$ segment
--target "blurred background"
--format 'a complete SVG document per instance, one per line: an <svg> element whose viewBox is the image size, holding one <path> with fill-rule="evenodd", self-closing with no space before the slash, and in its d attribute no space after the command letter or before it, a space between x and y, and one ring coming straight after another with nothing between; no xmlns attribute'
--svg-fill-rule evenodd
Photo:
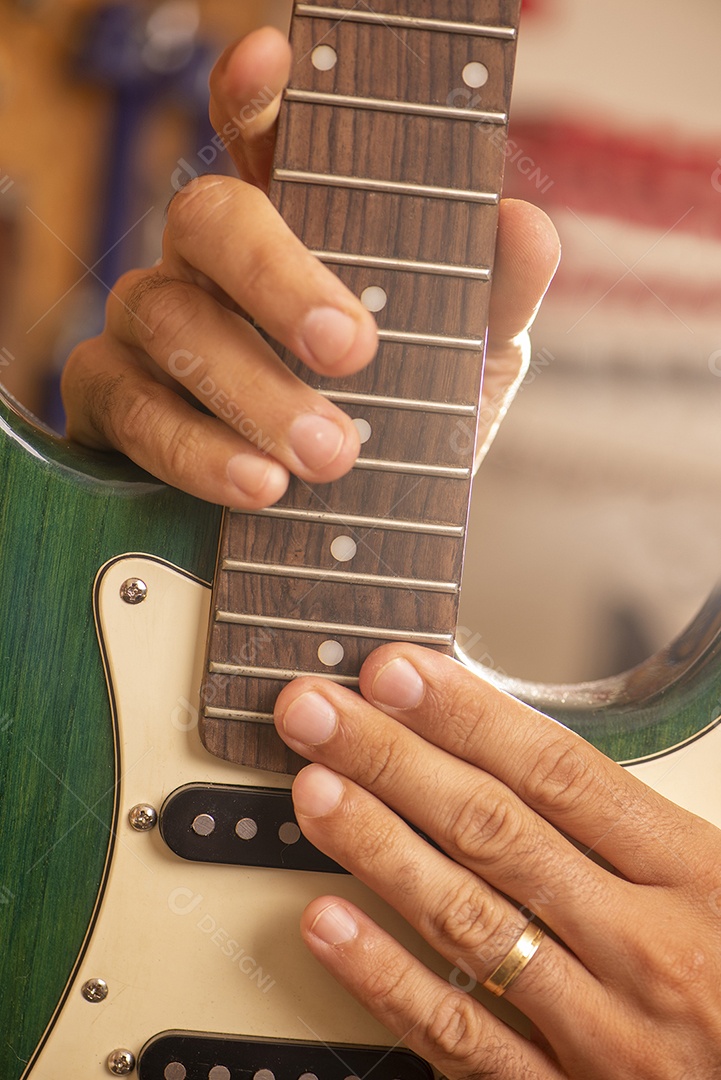
<svg viewBox="0 0 721 1080"><path fill-rule="evenodd" d="M683 8L656 0L525 0L507 166L506 194L536 202L551 214L563 239L564 261L535 327L531 371L475 484L459 638L474 657L517 676L550 681L573 681L609 675L645 658L684 628L716 581L721 560L721 118L717 75L721 12L717 0L688 0ZM99 330L107 288L129 265L150 264L157 258L165 208L181 173L225 170L225 156L213 146L207 119L207 74L226 42L264 21L287 27L289 0L139 0L117 4L93 0L4 0L0 5L0 381L52 426L62 430L56 380L73 343Z"/></svg>

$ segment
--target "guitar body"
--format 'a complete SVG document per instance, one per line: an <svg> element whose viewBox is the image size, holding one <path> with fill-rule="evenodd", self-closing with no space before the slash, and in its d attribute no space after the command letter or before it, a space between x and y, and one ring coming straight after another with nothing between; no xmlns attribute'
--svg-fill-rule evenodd
<svg viewBox="0 0 721 1080"><path fill-rule="evenodd" d="M0 510L0 579L2 622L2 664L0 668L0 834L2 841L0 888L0 1033L0 1076L13 1080L22 1074L68 985L96 910L115 841L118 769L113 718L94 626L92 584L101 565L123 551L139 549L168 558L207 580L212 574L219 514L159 484L123 462L83 455L38 429L6 400L0 406L0 472L4 493Z"/></svg>
<svg viewBox="0 0 721 1080"><path fill-rule="evenodd" d="M351 878L277 869L192 863L170 852L158 829L136 833L127 822L130 808L145 802L159 810L169 795L185 785L279 785L285 781L213 757L202 748L196 727L220 512L155 482L125 463L84 454L37 428L6 400L0 410L0 463L4 493L1 524L2 666L0 670L0 833L2 844L0 899L0 1075L5 1080L91 1080L107 1076L106 1056L120 1046L138 1054L164 1031L231 1033L268 1039L317 1039L341 1043L384 1043L384 1033L307 957L297 931L299 914L312 897L330 889L352 898L417 950L421 948L398 919ZM721 800L717 778L721 747L721 726L704 722L703 708L720 694L714 665L702 665L695 687L681 680L686 709L675 709L682 733L696 703L696 734L661 745L669 724L626 706L624 756L646 757L633 770L663 793L721 825ZM619 738L624 718L613 708L579 715L575 724L603 748ZM134 606L121 600L121 586L129 579L142 579L148 590L145 602ZM92 978L103 978L110 990L104 1002L85 1001L81 987Z"/></svg>

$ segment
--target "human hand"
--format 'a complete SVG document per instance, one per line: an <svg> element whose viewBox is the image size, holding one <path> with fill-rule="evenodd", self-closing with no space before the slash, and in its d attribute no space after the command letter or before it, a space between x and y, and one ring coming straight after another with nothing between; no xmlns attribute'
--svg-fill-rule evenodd
<svg viewBox="0 0 721 1080"><path fill-rule="evenodd" d="M316 373L341 376L356 372L372 360L377 342L374 318L332 272L310 254L284 224L264 194L271 169L277 112L291 66L290 46L279 32L265 27L224 52L211 77L210 117L219 133L230 124L237 136L227 144L241 179L213 175L194 180L171 200L163 242L163 257L154 268L124 274L109 296L105 330L73 351L63 375L63 393L70 437L95 449L117 449L166 482L212 502L249 510L272 504L284 493L291 472L312 484L334 480L350 470L360 449L356 429L346 414L293 375L243 315L249 315ZM522 202L505 202L501 208L497 260L491 304L488 362L479 457L485 452L518 384L529 355L528 328L558 262L558 242L554 228L540 210ZM261 111L252 108L267 87L277 96ZM196 403L206 406L214 415L198 411Z"/></svg>
<svg viewBox="0 0 721 1080"><path fill-rule="evenodd" d="M567 729L484 682L448 657L410 645L387 645L373 653L361 669L360 696L323 679L298 679L283 690L276 706L276 727L290 748L313 761L294 781L293 796L298 821L307 838L389 902L460 975L448 982L429 970L348 901L326 896L313 901L302 916L302 935L314 955L390 1031L452 1080L473 1076L533 1080L707 1080L721 1076L721 834L715 827L672 804ZM533 914L551 931L505 994L534 1026L531 1042L507 1027L464 989L487 980L517 941ZM411 822L440 846L439 852L400 820ZM588 852L600 856L612 870L589 859Z"/></svg>

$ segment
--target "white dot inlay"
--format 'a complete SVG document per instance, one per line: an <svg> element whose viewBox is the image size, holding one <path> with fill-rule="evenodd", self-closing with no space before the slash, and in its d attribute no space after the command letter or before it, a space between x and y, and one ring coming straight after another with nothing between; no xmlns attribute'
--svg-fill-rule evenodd
<svg viewBox="0 0 721 1080"><path fill-rule="evenodd" d="M306 1073L301 1074L298 1080L318 1080L316 1074L306 1072Z"/></svg>
<svg viewBox="0 0 721 1080"><path fill-rule="evenodd" d="M257 823L254 819L246 817L238 821L235 826L236 835L243 840L251 840L257 835L258 829Z"/></svg>
<svg viewBox="0 0 721 1080"><path fill-rule="evenodd" d="M210 1069L208 1076L208 1080L231 1080L231 1075L230 1071L226 1066L220 1065L216 1065Z"/></svg>
<svg viewBox="0 0 721 1080"><path fill-rule="evenodd" d="M285 822L279 827L278 834L280 840L283 844L290 845L297 843L301 835L301 831L295 822Z"/></svg>
<svg viewBox="0 0 721 1080"><path fill-rule="evenodd" d="M486 66L479 62L470 62L463 68L462 75L464 81L467 86L476 89L485 85L489 77L489 72Z"/></svg>
<svg viewBox="0 0 721 1080"><path fill-rule="evenodd" d="M334 538L330 546L331 553L334 559L341 562L347 562L354 558L357 552L357 543L349 535L341 535Z"/></svg>
<svg viewBox="0 0 721 1080"><path fill-rule="evenodd" d="M275 1076L273 1072L269 1069L264 1068L257 1071L254 1075L253 1080L275 1080Z"/></svg>
<svg viewBox="0 0 721 1080"><path fill-rule="evenodd" d="M379 286L368 286L361 294L360 299L366 309L372 312L377 312L381 310L386 306L388 297L384 289Z"/></svg>
<svg viewBox="0 0 721 1080"><path fill-rule="evenodd" d="M339 642L330 639L323 642L318 649L318 656L322 664L331 667L336 666L342 661L344 654L344 648Z"/></svg>
<svg viewBox="0 0 721 1080"><path fill-rule="evenodd" d="M338 57L336 51L330 45L323 44L316 47L311 54L311 60L315 68L320 71L326 71L330 70L336 65Z"/></svg>
<svg viewBox="0 0 721 1080"><path fill-rule="evenodd" d="M364 444L370 439L372 432L371 424L366 420L362 418L355 418L353 423L358 433L361 443Z"/></svg>

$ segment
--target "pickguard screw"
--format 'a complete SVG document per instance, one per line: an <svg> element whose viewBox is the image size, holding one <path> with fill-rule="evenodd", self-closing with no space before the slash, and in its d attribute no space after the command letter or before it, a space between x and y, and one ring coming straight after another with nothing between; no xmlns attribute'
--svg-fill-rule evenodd
<svg viewBox="0 0 721 1080"><path fill-rule="evenodd" d="M135 1069L135 1057L133 1053L126 1049L116 1049L109 1054L107 1061L107 1066L110 1073L114 1075L121 1076L130 1074Z"/></svg>
<svg viewBox="0 0 721 1080"><path fill-rule="evenodd" d="M138 804L129 811L128 818L130 824L133 829L137 831L148 831L154 828L157 823L158 817L157 812L154 807L148 804Z"/></svg>
<svg viewBox="0 0 721 1080"><path fill-rule="evenodd" d="M108 994L108 985L102 978L92 978L85 982L81 989L82 994L86 1001L93 1003L104 1001Z"/></svg>
<svg viewBox="0 0 721 1080"><path fill-rule="evenodd" d="M120 596L123 601L131 605L136 605L141 603L146 599L148 590L146 583L138 578L129 578L120 586Z"/></svg>

